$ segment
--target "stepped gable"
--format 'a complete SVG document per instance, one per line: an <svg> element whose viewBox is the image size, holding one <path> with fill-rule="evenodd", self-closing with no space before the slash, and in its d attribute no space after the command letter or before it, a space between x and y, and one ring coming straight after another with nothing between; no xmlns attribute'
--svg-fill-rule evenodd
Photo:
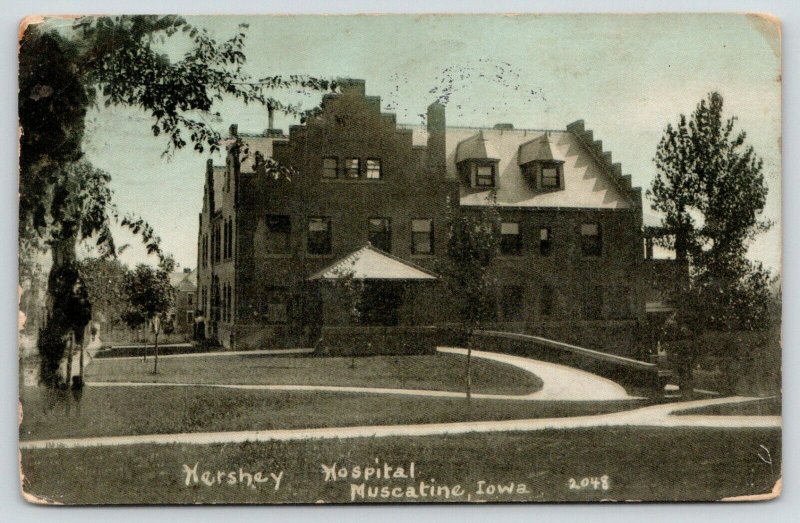
<svg viewBox="0 0 800 523"><path fill-rule="evenodd" d="M642 199L642 192L640 187L633 187L632 182L632 176L628 174L623 174L621 163L613 163L611 151L603 151L602 140L594 140L593 131L585 128L585 124L583 120L578 120L566 126L567 130L575 135L581 143L593 157L606 171L619 188L624 192L636 203L641 207Z"/></svg>

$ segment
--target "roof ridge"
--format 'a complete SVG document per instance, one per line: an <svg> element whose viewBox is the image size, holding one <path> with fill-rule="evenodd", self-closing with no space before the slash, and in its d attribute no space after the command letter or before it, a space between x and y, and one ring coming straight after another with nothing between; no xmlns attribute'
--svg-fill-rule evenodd
<svg viewBox="0 0 800 523"><path fill-rule="evenodd" d="M494 127L478 126L452 125L446 125L444 129L463 129L487 131L494 131L502 133L509 133L517 131L540 132L555 132L566 133L570 131L564 129L542 128L517 128L517 127L510 129L495 129ZM397 123L396 126L406 128L420 128L424 129L427 127L423 124L401 123Z"/></svg>

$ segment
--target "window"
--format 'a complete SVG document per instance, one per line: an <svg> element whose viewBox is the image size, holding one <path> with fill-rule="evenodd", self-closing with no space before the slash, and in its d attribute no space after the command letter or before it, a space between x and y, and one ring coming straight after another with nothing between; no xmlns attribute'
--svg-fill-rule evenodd
<svg viewBox="0 0 800 523"><path fill-rule="evenodd" d="M602 319L603 313L603 286L590 286L586 288L583 305L583 319L596 320Z"/></svg>
<svg viewBox="0 0 800 523"><path fill-rule="evenodd" d="M612 286L608 288L608 317L611 319L623 319L630 318L632 315L630 300L630 289L625 286Z"/></svg>
<svg viewBox="0 0 800 523"><path fill-rule="evenodd" d="M552 243L552 237L551 228L544 227L539 229L539 252L541 256L549 256L551 251Z"/></svg>
<svg viewBox="0 0 800 523"><path fill-rule="evenodd" d="M475 185L478 187L492 187L495 185L494 180L494 165L476 165L476 181Z"/></svg>
<svg viewBox="0 0 800 523"><path fill-rule="evenodd" d="M586 223L581 225L581 242L582 254L585 256L600 256L602 253L602 239L600 227L597 223Z"/></svg>
<svg viewBox="0 0 800 523"><path fill-rule="evenodd" d="M524 291L524 287L517 285L507 285L502 288L502 299L501 308L503 321L519 321L524 319L524 309L523 305Z"/></svg>
<svg viewBox="0 0 800 523"><path fill-rule="evenodd" d="M290 253L290 246L291 226L290 217L287 215L266 215L266 251L270 254L286 254Z"/></svg>
<svg viewBox="0 0 800 523"><path fill-rule="evenodd" d="M186 322L188 326L192 326L194 322L194 311L186 311Z"/></svg>
<svg viewBox="0 0 800 523"><path fill-rule="evenodd" d="M560 166L554 165L543 165L541 171L540 188L560 188Z"/></svg>
<svg viewBox="0 0 800 523"><path fill-rule="evenodd" d="M194 297L194 293L190 293L187 293L187 306L191 306L193 305Z"/></svg>
<svg viewBox="0 0 800 523"><path fill-rule="evenodd" d="M542 293L539 297L539 313L543 316L552 316L555 309L555 292L550 285L542 285Z"/></svg>
<svg viewBox="0 0 800 523"><path fill-rule="evenodd" d="M319 217L315 218L310 218L308 224L307 250L309 254L322 255L331 254L331 229L330 218L324 217Z"/></svg>
<svg viewBox="0 0 800 523"><path fill-rule="evenodd" d="M221 223L217 222L214 227L214 232L213 249L214 253L213 257L215 262L220 262L222 254L222 238Z"/></svg>
<svg viewBox="0 0 800 523"><path fill-rule="evenodd" d="M227 307L227 321L233 321L233 302L232 289L232 285L229 283L227 286L227 297L226 301Z"/></svg>
<svg viewBox="0 0 800 523"><path fill-rule="evenodd" d="M500 251L502 255L520 255L522 252L522 247L521 236L519 232L519 222L502 222L501 225Z"/></svg>
<svg viewBox="0 0 800 523"><path fill-rule="evenodd" d="M227 259L230 258L231 230L231 221L227 219L223 221L223 259Z"/></svg>
<svg viewBox="0 0 800 523"><path fill-rule="evenodd" d="M381 163L381 159L366 159L366 179L382 179Z"/></svg>
<svg viewBox="0 0 800 523"><path fill-rule="evenodd" d="M391 232L390 219L386 218L370 218L368 221L368 239L372 246L387 252L391 252Z"/></svg>
<svg viewBox="0 0 800 523"><path fill-rule="evenodd" d="M429 219L414 219L411 221L412 235L412 254L433 254L433 220Z"/></svg>
<svg viewBox="0 0 800 523"><path fill-rule="evenodd" d="M334 157L327 157L323 159L323 178L329 179L333 179L337 178L338 174L338 158Z"/></svg>
<svg viewBox="0 0 800 523"><path fill-rule="evenodd" d="M286 288L278 287L272 287L267 289L265 299L264 319L266 323L275 324L282 324L288 322L289 309L288 304L288 294Z"/></svg>
<svg viewBox="0 0 800 523"><path fill-rule="evenodd" d="M233 241L234 237L233 232L233 219L229 217L228 226L228 246L227 244L228 252L228 258L233 258Z"/></svg>
<svg viewBox="0 0 800 523"><path fill-rule="evenodd" d="M286 303L268 303L267 306L266 319L267 323L275 324L282 323L286 323L288 319L288 312Z"/></svg>
<svg viewBox="0 0 800 523"><path fill-rule="evenodd" d="M360 159L356 158L347 158L345 161L345 177L353 179L354 178L359 178L360 174Z"/></svg>
<svg viewBox="0 0 800 523"><path fill-rule="evenodd" d="M541 316L552 316L554 313L554 291L553 287L548 285L544 285L541 289L540 299L539 306L539 312Z"/></svg>
<svg viewBox="0 0 800 523"><path fill-rule="evenodd" d="M221 310L221 321L226 322L227 320L227 283L222 283Z"/></svg>

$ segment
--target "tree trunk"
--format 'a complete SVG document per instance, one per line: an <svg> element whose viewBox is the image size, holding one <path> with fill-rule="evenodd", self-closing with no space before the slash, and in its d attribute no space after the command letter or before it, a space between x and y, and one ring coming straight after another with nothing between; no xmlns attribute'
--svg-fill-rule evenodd
<svg viewBox="0 0 800 523"><path fill-rule="evenodd" d="M65 352L69 333L84 328L89 319L83 309L89 304L83 302L80 295L76 293L80 283L75 264L76 257L75 250L77 237L73 235L60 240L53 241L51 245L52 264L48 278L47 295L47 316L45 325L41 329L37 346L40 356L40 379L46 386L56 388L63 386L62 378L59 374L59 368Z"/></svg>
<svg viewBox="0 0 800 523"><path fill-rule="evenodd" d="M156 374L158 373L158 330L156 330L154 334L154 369L153 373Z"/></svg>
<svg viewBox="0 0 800 523"><path fill-rule="evenodd" d="M146 326L146 322L143 324L142 331L143 354L143 361L146 361L147 353L147 349Z"/></svg>
<svg viewBox="0 0 800 523"><path fill-rule="evenodd" d="M67 353L66 369L65 382L68 388L71 384L72 378L72 363L74 351L74 347L75 339L74 333L70 333L70 336L68 344Z"/></svg>
<svg viewBox="0 0 800 523"><path fill-rule="evenodd" d="M79 378L79 387L82 387L84 382L84 343L81 343L80 350L79 363L80 367Z"/></svg>

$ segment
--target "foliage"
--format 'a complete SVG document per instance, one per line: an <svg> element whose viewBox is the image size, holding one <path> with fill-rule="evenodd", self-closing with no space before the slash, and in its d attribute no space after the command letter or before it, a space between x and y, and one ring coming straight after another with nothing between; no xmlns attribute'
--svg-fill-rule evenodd
<svg viewBox="0 0 800 523"><path fill-rule="evenodd" d="M443 278L447 289L457 306L467 345L466 372L466 400L471 401L472 365L472 346L474 332L482 322L494 318L496 314L497 285L496 280L489 268L497 253L499 246L500 217L496 203L496 194L493 190L489 195L488 205L472 209L454 205L448 201L448 222L447 255L438 262L438 269Z"/></svg>
<svg viewBox="0 0 800 523"><path fill-rule="evenodd" d="M667 234L661 242L675 249L679 261L687 263L688 281L670 290L673 303L680 303L678 323L691 331L706 329L724 330L739 329L749 330L762 328L765 324L769 289L769 273L761 264L746 259L748 243L759 233L768 229L771 224L760 217L766 202L767 189L762 171L762 160L756 155L752 146L745 145L746 132L734 132L735 117L722 121L723 98L717 93L711 93L707 100L702 100L689 118L681 114L677 127L668 125L658 147L655 159L657 175L648 193L654 210L663 214L662 225Z"/></svg>
<svg viewBox="0 0 800 523"><path fill-rule="evenodd" d="M166 314L172 306L174 299L174 290L169 280L169 271L162 267L154 268L144 264L139 264L131 271L124 275L124 288L130 309L125 313L126 321L130 327L132 318L140 318L150 320L158 316L166 320Z"/></svg>
<svg viewBox="0 0 800 523"><path fill-rule="evenodd" d="M458 307L461 321L470 329L476 328L483 321L494 318L496 310L496 281L489 268L497 253L499 246L499 227L500 217L493 194L490 198L490 205L464 209L459 206L448 205L448 221L447 256L440 260L437 267L444 280L446 286Z"/></svg>
<svg viewBox="0 0 800 523"><path fill-rule="evenodd" d="M765 330L769 322L770 274L761 264L746 259L748 244L758 234L768 229L772 224L761 218L768 190L762 173L763 163L751 146L745 144L745 131L734 132L736 117L722 121L723 97L715 92L700 102L690 117L681 114L677 126L668 125L658 146L655 158L657 174L647 195L652 201L652 208L663 215L662 227L665 234L660 240L663 246L674 248L684 276L662 289L675 306L676 313L666 324L665 335L668 340L691 340L687 343L675 343L673 352L681 386L692 390L692 369L702 352L696 338L704 331L723 332ZM731 350L727 358L738 359L741 351Z"/></svg>
<svg viewBox="0 0 800 523"><path fill-rule="evenodd" d="M81 160L87 108L94 104L138 107L153 117L152 133L167 136L166 155L191 143L197 152L214 151L222 147L219 133L207 122L215 103L225 98L264 104L270 109L299 115L299 108L282 104L267 94L270 89L336 89L332 82L305 76L267 77L253 83L243 70L245 25L230 39L217 43L206 30L194 26L179 16L130 16L78 17L71 26L56 28L45 23L27 25L21 37L18 97L20 132L19 225L21 276L35 273L36 254L51 248L53 256L52 270L48 292L52 308L68 305L70 291L59 288L60 281L80 287L80 278L74 264L76 243L93 237L103 257L117 254L109 225L116 222L142 237L149 254L158 254L162 265L167 261L160 249L160 239L142 218L129 215L121 218L111 202L110 176ZM82 327L68 322L69 311L53 311L42 337L41 354L46 358L61 358L68 330L82 335ZM182 38L188 49L178 60L169 57L162 46L168 38ZM42 363L49 369L57 369L60 359ZM128 313L127 318L132 321L136 313Z"/></svg>
<svg viewBox="0 0 800 523"><path fill-rule="evenodd" d="M338 290L347 310L349 321L354 325L358 325L361 321L363 315L362 304L364 297L365 284L363 280L355 278L354 271L351 267L346 268L338 267L334 271L335 277L331 282L332 287Z"/></svg>
<svg viewBox="0 0 800 523"><path fill-rule="evenodd" d="M92 304L94 319L100 319L108 325L112 327L123 321L123 316L128 308L127 296L124 284L128 269L117 260L100 258L88 258L79 262L78 266L81 277L87 290L89 300Z"/></svg>

